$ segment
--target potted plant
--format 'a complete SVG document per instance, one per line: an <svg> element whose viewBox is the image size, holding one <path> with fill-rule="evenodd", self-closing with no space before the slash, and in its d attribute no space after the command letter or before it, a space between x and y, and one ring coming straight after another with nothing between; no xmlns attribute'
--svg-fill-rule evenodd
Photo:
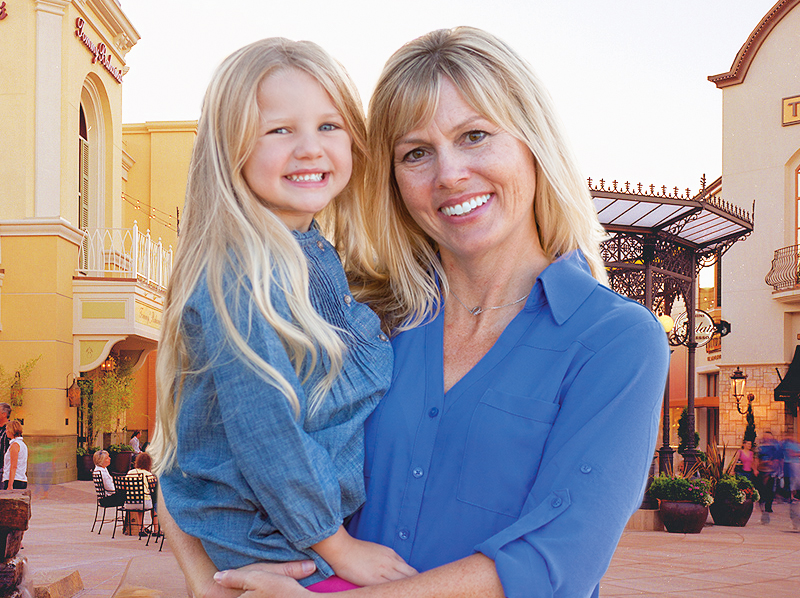
<svg viewBox="0 0 800 598"><path fill-rule="evenodd" d="M91 480L94 467L93 454L100 449L100 447L93 447L87 448L82 446L78 446L76 452L78 479L81 480Z"/></svg>
<svg viewBox="0 0 800 598"><path fill-rule="evenodd" d="M742 527L746 525L753 511L754 503L760 499L760 495L753 485L751 481L744 476L725 474L716 483L714 493L714 501L710 507L710 511L715 525Z"/></svg>
<svg viewBox="0 0 800 598"><path fill-rule="evenodd" d="M126 444L117 444L115 445L111 445L108 450L111 458L111 463L110 468L112 472L123 474L127 473L131 468L133 450L131 446Z"/></svg>
<svg viewBox="0 0 800 598"><path fill-rule="evenodd" d="M659 509L662 520L668 532L677 533L699 533L705 524L709 511L709 505L713 503L709 480L702 478L694 477L697 468L693 468L688 474L663 474L653 479L650 488L650 495L659 500Z"/></svg>

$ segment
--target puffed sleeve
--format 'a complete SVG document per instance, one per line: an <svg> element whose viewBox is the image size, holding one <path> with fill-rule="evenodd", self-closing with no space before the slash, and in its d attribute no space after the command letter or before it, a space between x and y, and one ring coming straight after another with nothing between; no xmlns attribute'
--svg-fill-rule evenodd
<svg viewBox="0 0 800 598"><path fill-rule="evenodd" d="M340 486L330 455L303 428L307 399L297 374L277 333L254 305L248 293L242 292L237 306L230 294L227 298L234 324L251 349L281 374L294 390L300 402L301 413L298 419L286 396L243 360L227 338L220 320L214 309L206 309L200 315L202 321L192 328L202 335L211 364L211 372L224 428L236 465L271 522L296 549L304 549L332 535L342 523Z"/></svg>
<svg viewBox="0 0 800 598"><path fill-rule="evenodd" d="M507 598L566 597L572 598L590 596L608 566L627 521L640 505L656 441L669 355L664 331L654 317L647 313L604 345L596 348L587 360L565 380L560 409L545 446L540 469L518 521L477 546L476 550L493 559Z"/></svg>

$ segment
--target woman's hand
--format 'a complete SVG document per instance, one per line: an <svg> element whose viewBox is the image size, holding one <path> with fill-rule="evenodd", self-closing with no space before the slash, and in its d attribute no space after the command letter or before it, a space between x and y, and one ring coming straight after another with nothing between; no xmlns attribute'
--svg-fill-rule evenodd
<svg viewBox="0 0 800 598"><path fill-rule="evenodd" d="M313 549L328 562L338 576L354 584L361 586L373 585L401 579L414 575L418 572L411 567L392 549L378 544L355 539L341 526L334 535L314 545Z"/></svg>
<svg viewBox="0 0 800 598"><path fill-rule="evenodd" d="M303 561L278 564L257 563L238 569L219 572L214 575L214 579L217 583L220 590L226 592L234 591L241 592L240 598L305 598L313 594L295 581L313 573L315 568L312 561Z"/></svg>

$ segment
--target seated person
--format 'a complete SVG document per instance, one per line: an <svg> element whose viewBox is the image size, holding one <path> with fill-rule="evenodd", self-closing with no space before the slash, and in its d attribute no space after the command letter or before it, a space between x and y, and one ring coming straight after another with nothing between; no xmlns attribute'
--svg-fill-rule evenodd
<svg viewBox="0 0 800 598"><path fill-rule="evenodd" d="M101 474L106 495L99 500L99 505L105 507L120 506L124 504L125 500L125 493L124 489L117 490L112 477L107 469L111 462L110 454L105 450L101 450L94 453L93 458L95 465L94 472L98 472Z"/></svg>
<svg viewBox="0 0 800 598"><path fill-rule="evenodd" d="M151 495L151 487L156 488L156 476L151 472L152 464L152 459L148 453L144 452L140 452L135 456L134 467L125 476L131 478L141 477L144 482L144 490L145 496L144 509L147 510L154 508L154 501ZM131 512L131 524L139 527L141 523L139 520L140 514L136 512ZM158 534L158 521L154 510L153 515L153 532Z"/></svg>

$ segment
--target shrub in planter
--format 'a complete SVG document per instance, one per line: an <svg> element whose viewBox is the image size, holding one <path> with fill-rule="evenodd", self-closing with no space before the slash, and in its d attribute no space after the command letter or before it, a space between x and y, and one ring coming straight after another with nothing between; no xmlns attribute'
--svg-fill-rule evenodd
<svg viewBox="0 0 800 598"><path fill-rule="evenodd" d="M708 480L700 478L695 478L672 475L661 475L654 478L649 490L651 495L659 500L659 509L662 520L668 532L677 533L698 533L702 530L708 515L708 506L714 502L710 492L710 485Z"/></svg>
<svg viewBox="0 0 800 598"><path fill-rule="evenodd" d="M759 493L754 487L750 480L743 476L725 474L717 481L714 493L714 502L710 509L715 525L744 527L752 514L754 503L760 499Z"/></svg>
<svg viewBox="0 0 800 598"><path fill-rule="evenodd" d="M133 453L133 450L131 446L126 444L119 444L115 445L111 445L108 450L112 461L110 468L113 472L125 474L130 470Z"/></svg>

